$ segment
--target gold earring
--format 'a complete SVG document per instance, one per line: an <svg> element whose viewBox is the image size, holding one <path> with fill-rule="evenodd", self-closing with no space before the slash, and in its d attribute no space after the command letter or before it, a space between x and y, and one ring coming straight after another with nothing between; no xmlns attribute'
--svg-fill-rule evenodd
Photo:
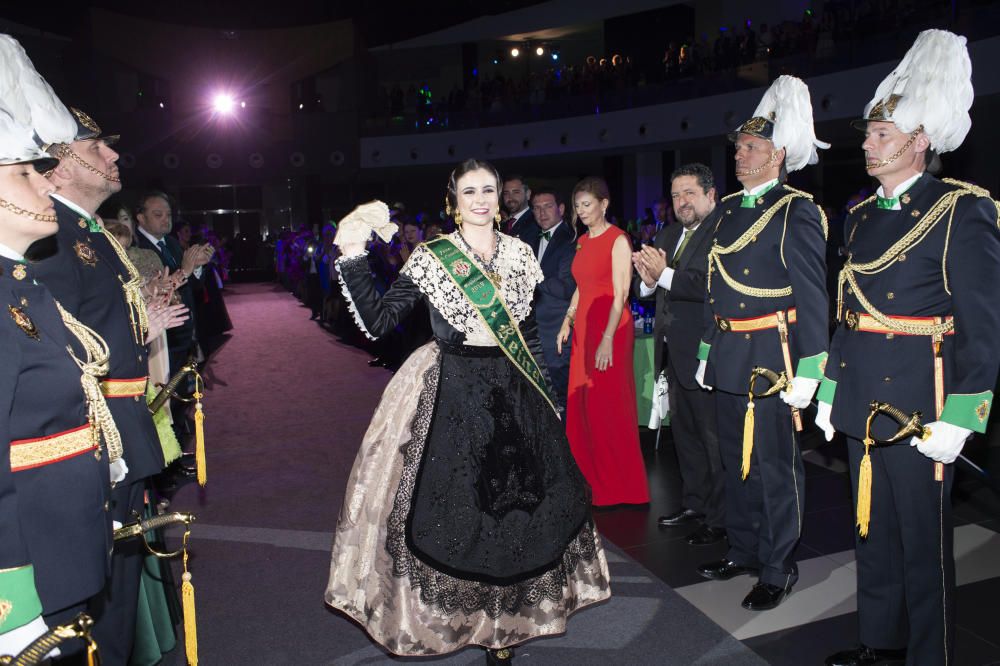
<svg viewBox="0 0 1000 666"><path fill-rule="evenodd" d="M454 221L457 226L461 226L463 224L463 220L460 211L455 211L453 217Z"/></svg>
<svg viewBox="0 0 1000 666"><path fill-rule="evenodd" d="M501 214L498 210L494 217L495 221L498 225L502 220L502 218Z"/></svg>

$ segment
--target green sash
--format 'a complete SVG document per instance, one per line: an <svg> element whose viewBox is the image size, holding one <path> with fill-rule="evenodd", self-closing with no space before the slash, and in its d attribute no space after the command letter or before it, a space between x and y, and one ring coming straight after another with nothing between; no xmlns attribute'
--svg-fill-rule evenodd
<svg viewBox="0 0 1000 666"><path fill-rule="evenodd" d="M546 400L554 411L558 412L553 397L549 394L542 372L524 340L518 327L493 283L459 247L447 237L440 237L424 244L428 249L480 316L504 353Z"/></svg>

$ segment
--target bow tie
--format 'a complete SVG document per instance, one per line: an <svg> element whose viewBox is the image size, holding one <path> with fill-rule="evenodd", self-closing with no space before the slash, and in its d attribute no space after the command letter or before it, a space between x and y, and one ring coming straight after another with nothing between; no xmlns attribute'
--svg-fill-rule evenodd
<svg viewBox="0 0 1000 666"><path fill-rule="evenodd" d="M546 241L551 240L552 235L552 231L550 230L544 230L546 231L541 231L539 234L540 238L544 238Z"/></svg>
<svg viewBox="0 0 1000 666"><path fill-rule="evenodd" d="M886 198L888 197L877 196L876 204L878 209L892 210L899 206L900 199L898 197Z"/></svg>
<svg viewBox="0 0 1000 666"><path fill-rule="evenodd" d="M91 217L86 217L80 216L80 223L86 223L87 231L94 233L100 233L102 229L95 219Z"/></svg>

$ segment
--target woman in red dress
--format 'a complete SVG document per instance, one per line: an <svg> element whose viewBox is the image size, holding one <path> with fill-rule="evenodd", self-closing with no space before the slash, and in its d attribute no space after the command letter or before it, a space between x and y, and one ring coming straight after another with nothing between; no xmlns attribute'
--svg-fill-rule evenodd
<svg viewBox="0 0 1000 666"><path fill-rule="evenodd" d="M638 439L638 421L633 366L634 329L631 313L626 305L632 270L630 258L631 246L628 235L606 220L609 198L607 185L602 178L588 177L579 182L573 190L574 212L589 231L579 239L572 271L577 287L556 343L560 353L573 328L566 420L568 439L578 466L592 487L594 505L641 504L649 501L646 473Z"/></svg>

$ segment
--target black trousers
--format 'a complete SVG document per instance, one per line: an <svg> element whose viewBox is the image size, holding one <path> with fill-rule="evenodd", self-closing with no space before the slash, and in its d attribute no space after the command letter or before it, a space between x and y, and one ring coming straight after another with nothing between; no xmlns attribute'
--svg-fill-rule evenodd
<svg viewBox="0 0 1000 666"><path fill-rule="evenodd" d="M706 391L699 388L691 389L684 388L680 383L673 367L668 364L667 371L671 417L670 425L682 483L682 507L705 514L704 522L710 527L725 528L725 479L722 465L717 428L717 418L714 392Z"/></svg>
<svg viewBox="0 0 1000 666"><path fill-rule="evenodd" d="M728 558L738 565L760 567L760 582L787 588L797 583L798 573L793 554L801 534L804 496L804 471L798 439L793 426L789 408L777 395L755 401L754 445L749 475L745 481L741 479L744 418L747 410L747 396L716 391L719 441L725 477L726 528L730 547Z"/></svg>
<svg viewBox="0 0 1000 666"><path fill-rule="evenodd" d="M115 544L111 565L111 577L103 592L92 601L95 623L93 634L98 645L103 666L127 666L134 641L139 588L145 552L141 539L133 538ZM139 480L124 486L119 484L112 492L112 519L125 524L135 520L133 512L142 513L144 497L145 480Z"/></svg>
<svg viewBox="0 0 1000 666"><path fill-rule="evenodd" d="M955 576L953 548L953 528L950 496L954 473L953 465L945 465L940 480L935 479L934 462L906 442L871 449L872 479L871 517L867 539L856 538L858 616L861 642L871 647L891 649L907 647L907 665L953 664ZM865 449L860 440L847 438L853 495L856 503L859 466Z"/></svg>

